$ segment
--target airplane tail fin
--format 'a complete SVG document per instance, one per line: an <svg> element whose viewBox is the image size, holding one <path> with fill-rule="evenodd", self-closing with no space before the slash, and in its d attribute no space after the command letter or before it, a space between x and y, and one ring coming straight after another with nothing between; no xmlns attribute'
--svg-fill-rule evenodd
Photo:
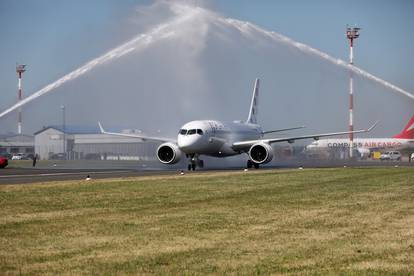
<svg viewBox="0 0 414 276"><path fill-rule="evenodd" d="M410 120L404 128L401 133L397 134L398 135L393 136L393 138L408 139L414 139L414 115L413 115Z"/></svg>
<svg viewBox="0 0 414 276"><path fill-rule="evenodd" d="M258 105L259 91L259 85L260 81L257 77L255 81L253 93L251 101L250 109L248 117L246 123L257 124Z"/></svg>

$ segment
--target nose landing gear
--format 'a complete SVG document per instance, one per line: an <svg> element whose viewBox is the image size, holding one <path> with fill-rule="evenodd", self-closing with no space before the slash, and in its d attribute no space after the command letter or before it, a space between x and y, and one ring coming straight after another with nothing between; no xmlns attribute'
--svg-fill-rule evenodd
<svg viewBox="0 0 414 276"><path fill-rule="evenodd" d="M189 163L188 166L188 170L191 171L191 170L195 171L196 168L203 168L204 166L204 161L199 159L198 156L194 155L190 155Z"/></svg>

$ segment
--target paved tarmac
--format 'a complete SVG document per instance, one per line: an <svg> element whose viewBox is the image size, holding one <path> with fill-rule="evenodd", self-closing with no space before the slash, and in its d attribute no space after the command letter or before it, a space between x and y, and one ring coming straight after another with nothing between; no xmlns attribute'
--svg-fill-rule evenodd
<svg viewBox="0 0 414 276"><path fill-rule="evenodd" d="M29 184L33 183L57 181L70 180L85 180L89 175L92 179L113 178L131 177L138 176L143 176L176 174L176 171L148 170L111 170L107 169L101 170L75 169L36 169L14 168L0 169L0 185L15 184Z"/></svg>
<svg viewBox="0 0 414 276"><path fill-rule="evenodd" d="M141 167L137 168L136 164L132 163L124 168L109 168L109 166L102 168L87 168L82 169L70 167L53 167L49 168L43 167L38 168L22 167L18 168L13 166L0 169L0 185L15 184L27 184L45 182L69 180L85 180L88 175L93 179L116 178L146 176L163 175L171 175L178 174L178 168L167 169L159 167ZM405 162L393 162L363 161L355 162L333 161L308 161L301 162L286 162L276 165L266 166L260 169L290 168L293 169L300 167L311 168L350 167L403 166L413 166L413 163ZM201 171L235 171L242 170L245 168L233 166L234 167L213 167L209 169L204 169ZM67 163L72 166L74 164L69 163Z"/></svg>

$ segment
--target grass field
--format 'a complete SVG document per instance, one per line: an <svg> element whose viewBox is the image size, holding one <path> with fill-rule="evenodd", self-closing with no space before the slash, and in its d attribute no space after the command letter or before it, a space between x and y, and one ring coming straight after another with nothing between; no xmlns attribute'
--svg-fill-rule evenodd
<svg viewBox="0 0 414 276"><path fill-rule="evenodd" d="M263 275L284 273L297 274L414 274L414 170L410 168L342 168L334 169L276 170L240 172L202 173L171 176L24 185L0 186L0 274L97 274L101 275L114 274L222 274Z"/></svg>

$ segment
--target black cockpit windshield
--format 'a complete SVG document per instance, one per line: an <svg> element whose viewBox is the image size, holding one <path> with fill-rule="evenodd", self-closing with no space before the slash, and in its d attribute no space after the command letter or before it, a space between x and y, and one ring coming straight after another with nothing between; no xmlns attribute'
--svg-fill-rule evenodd
<svg viewBox="0 0 414 276"><path fill-rule="evenodd" d="M184 129L180 129L179 134L184 135L193 135L195 134L202 135L204 134L202 130L200 129L192 129L188 130Z"/></svg>

